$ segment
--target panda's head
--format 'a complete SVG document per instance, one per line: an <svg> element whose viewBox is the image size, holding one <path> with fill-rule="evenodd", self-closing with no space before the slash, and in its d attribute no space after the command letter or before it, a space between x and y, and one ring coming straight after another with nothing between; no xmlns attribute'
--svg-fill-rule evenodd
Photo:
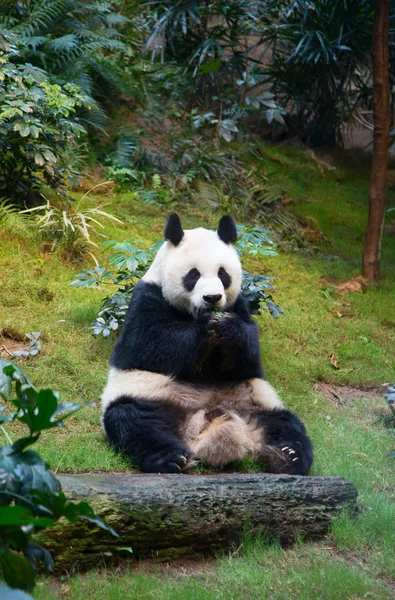
<svg viewBox="0 0 395 600"><path fill-rule="evenodd" d="M178 215L172 214L168 219L164 234L166 240L143 279L160 285L164 296L173 307L196 316L201 313L215 309L225 310L232 305L240 292L242 272L240 261L234 246L237 238L236 224L231 217L225 216L220 219L217 231L213 231L202 228L183 230Z"/></svg>

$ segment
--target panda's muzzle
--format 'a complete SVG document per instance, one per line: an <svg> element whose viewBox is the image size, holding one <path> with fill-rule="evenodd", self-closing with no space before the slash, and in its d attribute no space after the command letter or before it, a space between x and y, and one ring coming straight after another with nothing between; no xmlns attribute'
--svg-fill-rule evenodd
<svg viewBox="0 0 395 600"><path fill-rule="evenodd" d="M203 300L207 303L213 306L218 303L221 299L222 298L222 294L217 294L215 295L203 295Z"/></svg>

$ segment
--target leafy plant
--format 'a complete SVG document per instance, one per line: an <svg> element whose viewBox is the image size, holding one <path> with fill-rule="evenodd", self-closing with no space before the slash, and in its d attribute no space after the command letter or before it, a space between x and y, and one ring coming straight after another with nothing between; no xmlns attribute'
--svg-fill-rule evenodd
<svg viewBox="0 0 395 600"><path fill-rule="evenodd" d="M55 200L47 199L45 204L20 212L24 214L34 214L36 227L42 240L50 245L50 251L54 251L59 245L66 257L72 260L82 260L88 253L97 264L97 261L90 248L98 247L92 236L104 235L97 228L104 229L101 219L108 220L123 224L118 218L102 209L104 205L88 208L83 207L84 200L92 188L82 196L78 202L74 203L67 197L59 197ZM98 185L103 185L107 182Z"/></svg>
<svg viewBox="0 0 395 600"><path fill-rule="evenodd" d="M219 106L225 97L229 85L233 85L245 70L248 59L248 47L245 40L255 31L256 3L249 0L208 2L192 0L178 0L174 2L168 1L156 2L153 10L148 11L147 18L152 29L152 33L147 43L154 57L160 52L162 61L172 60L182 64L185 69L185 74L191 78L192 103L196 97L207 106Z"/></svg>
<svg viewBox="0 0 395 600"><path fill-rule="evenodd" d="M69 502L62 491L60 483L37 453L28 448L37 441L44 430L65 426L63 421L81 408L76 403L59 403L58 395L49 389L37 390L19 366L0 359L0 396L8 405L0 407L0 423L17 422L28 428L28 435L12 443L4 425L0 426L10 445L0 446L0 565L4 579L9 586L31 592L35 582L35 568L42 564L49 572L53 570L54 565L51 555L36 539L36 534L52 526L62 518L66 518L71 524L82 518L115 535L115 531L99 518L87 502Z"/></svg>
<svg viewBox="0 0 395 600"><path fill-rule="evenodd" d="M18 213L16 205L10 204L5 200L0 200L0 227L1 227L5 225Z"/></svg>
<svg viewBox="0 0 395 600"><path fill-rule="evenodd" d="M275 287L268 282L273 280L273 278L262 275L255 275L243 270L243 275L242 286L243 292L249 302L252 315L253 314L260 314L261 308L265 305L273 318L277 319L277 318L284 313L283 309L273 301L272 295L268 291L274 291Z"/></svg>
<svg viewBox="0 0 395 600"><path fill-rule="evenodd" d="M270 90L281 104L288 107L288 125L307 142L318 145L332 145L337 141L341 141L344 123L349 121L358 110L371 96L371 67L369 57L373 24L373 4L368 0L291 0L269 0L260 6L261 42L272 58L263 70L266 76L258 78L257 85L271 84Z"/></svg>
<svg viewBox="0 0 395 600"><path fill-rule="evenodd" d="M122 166L114 166L107 167L106 172L106 177L111 180L115 181L115 187L117 191L129 191L134 188L138 185L143 185L145 177L144 173L134 168Z"/></svg>
<svg viewBox="0 0 395 600"><path fill-rule="evenodd" d="M37 332L26 333L25 336L30 340L29 345L29 350L21 350L13 352L13 357L17 358L22 357L26 358L30 356L32 357L37 355L41 350L41 343L39 339L41 332L37 331Z"/></svg>
<svg viewBox="0 0 395 600"><path fill-rule="evenodd" d="M85 131L81 124L74 118L78 108L83 106L90 108L90 100L74 85L67 83L60 85L51 83L44 71L29 64L23 65L14 65L10 60L19 53L19 46L15 45L11 38L4 43L5 51L0 45L0 195L20 205L28 205L39 199L41 187L44 182L54 189L59 190L65 187L63 167L59 164L60 150L74 143Z"/></svg>
<svg viewBox="0 0 395 600"><path fill-rule="evenodd" d="M168 206L172 203L173 197L172 190L168 188L160 186L161 187L154 187L151 189L141 189L137 191L137 199L140 200L146 204L164 207Z"/></svg>
<svg viewBox="0 0 395 600"><path fill-rule="evenodd" d="M75 276L75 280L70 285L77 287L87 287L100 286L104 284L110 284L121 285L115 293L104 298L97 318L92 324L91 329L94 335L102 334L105 338L119 328L125 317L133 289L136 284L146 271L154 258L160 242L148 250L140 248L135 244L144 243L140 240L126 240L122 242L110 240L101 245L106 250L113 250L108 260L109 270L103 267L87 270Z"/></svg>
<svg viewBox="0 0 395 600"><path fill-rule="evenodd" d="M129 19L115 10L111 2L91 2L87 3L82 0L37 0L33 2L22 0L18 2L3 2L0 20L0 32L13 34L21 44L20 53L11 59L16 66L29 63L44 70L61 85L69 81L91 98L91 110L81 110L79 115L85 124L101 128L105 124L106 115L103 109L118 93L137 92L137 87L128 81L127 66L140 40L140 29L137 21L126 39L121 33L129 26Z"/></svg>
<svg viewBox="0 0 395 600"><path fill-rule="evenodd" d="M238 253L242 256L276 256L277 252L273 248L273 243L267 230L261 227L255 226L251 227L242 225L238 225L237 228L238 238L237 247Z"/></svg>

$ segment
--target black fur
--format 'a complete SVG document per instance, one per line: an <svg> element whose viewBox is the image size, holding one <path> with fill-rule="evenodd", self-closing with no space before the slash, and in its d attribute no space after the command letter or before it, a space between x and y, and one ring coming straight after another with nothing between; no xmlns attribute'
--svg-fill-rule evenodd
<svg viewBox="0 0 395 600"><path fill-rule="evenodd" d="M218 276L221 281L223 285L225 290L229 288L231 284L232 280L231 277L223 267L220 267L218 271Z"/></svg>
<svg viewBox="0 0 395 600"><path fill-rule="evenodd" d="M165 473L178 473L186 466L186 460L191 457L191 452L183 445L178 436L180 427L180 421L183 415L179 409L156 402L140 400L129 397L121 397L106 410L103 421L104 427L109 440L116 450L125 452L144 472Z"/></svg>
<svg viewBox="0 0 395 600"><path fill-rule="evenodd" d="M196 268L192 268L183 278L183 284L186 290L190 292L193 290L196 284L200 277L200 273Z"/></svg>
<svg viewBox="0 0 395 600"><path fill-rule="evenodd" d="M265 440L268 445L273 446L281 451L287 460L284 464L284 472L291 474L307 475L313 460L313 451L311 442L306 433L304 425L295 415L286 409L264 412L259 418L260 423L265 432ZM273 472L280 472L277 469Z"/></svg>
<svg viewBox="0 0 395 600"><path fill-rule="evenodd" d="M174 246L178 246L182 239L184 235L179 216L175 212L169 216L165 227L164 234L165 239L170 241Z"/></svg>
<svg viewBox="0 0 395 600"><path fill-rule="evenodd" d="M124 370L133 369L141 369L178 377L185 380L189 380L206 378L210 380L217 379L231 381L263 376L260 360L260 352L257 326L250 316L248 302L240 295L232 308L231 317L224 319L220 326L213 326L211 313L206 313L195 321L191 315L176 310L163 297L160 287L154 284L141 281L135 288L120 336L115 346L110 362L111 366ZM224 362L225 345L231 347L233 352L233 365ZM215 327L217 342L213 344L209 343Z"/></svg>
<svg viewBox="0 0 395 600"><path fill-rule="evenodd" d="M235 222L230 216L223 216L219 222L217 233L220 239L227 244L232 243L230 244L235 244L237 240L237 230Z"/></svg>

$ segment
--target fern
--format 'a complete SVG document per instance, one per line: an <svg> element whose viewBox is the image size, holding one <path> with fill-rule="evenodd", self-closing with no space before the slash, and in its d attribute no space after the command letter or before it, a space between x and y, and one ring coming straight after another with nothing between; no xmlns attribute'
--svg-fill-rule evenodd
<svg viewBox="0 0 395 600"><path fill-rule="evenodd" d="M17 213L17 209L15 205L9 203L7 200L3 199L4 200L0 200L0 227L4 226L9 220L10 220L11 216Z"/></svg>
<svg viewBox="0 0 395 600"><path fill-rule="evenodd" d="M32 36L36 34L52 24L55 21L63 16L69 10L71 2L68 0L38 0L34 5L28 19L15 27L15 32L21 36Z"/></svg>
<svg viewBox="0 0 395 600"><path fill-rule="evenodd" d="M51 77L55 77L60 84L71 82L76 84L87 94L96 100L95 113L90 119L85 112L83 116L85 124L102 127L104 122L103 111L100 101L108 107L111 96L115 100L120 93L130 93L131 89L128 75L122 62L124 56L131 56L131 45L122 39L122 30L131 20L115 11L111 2L95 2L87 3L83 0L36 0L32 2L23 2L23 11L13 2L3 2L0 18L0 37L11 36L17 47L13 55L13 62L20 65L28 63L44 69Z"/></svg>
<svg viewBox="0 0 395 600"><path fill-rule="evenodd" d="M66 34L66 35L53 39L48 42L47 47L55 52L69 52L74 49L78 48L79 40L75 34Z"/></svg>

